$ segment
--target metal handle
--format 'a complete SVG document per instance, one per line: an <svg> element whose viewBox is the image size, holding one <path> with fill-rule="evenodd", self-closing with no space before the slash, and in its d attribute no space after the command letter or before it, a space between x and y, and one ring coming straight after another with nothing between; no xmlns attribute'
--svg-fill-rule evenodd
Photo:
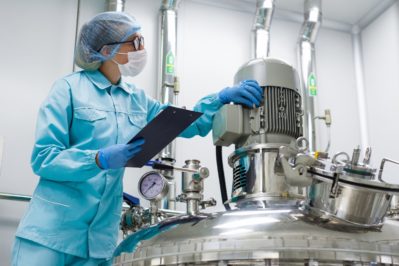
<svg viewBox="0 0 399 266"><path fill-rule="evenodd" d="M385 163L386 162L390 162L396 164L398 164L399 166L399 162L386 158L383 158L381 162L378 176L378 180L384 183L386 183L382 178L383 170Z"/></svg>
<svg viewBox="0 0 399 266"><path fill-rule="evenodd" d="M346 158L347 163L350 159L350 156L345 152L340 152L338 153L337 153L333 156L332 161L332 163L337 164L337 163L343 165L347 164L342 161L340 160L337 160L338 157L342 155L344 155Z"/></svg>

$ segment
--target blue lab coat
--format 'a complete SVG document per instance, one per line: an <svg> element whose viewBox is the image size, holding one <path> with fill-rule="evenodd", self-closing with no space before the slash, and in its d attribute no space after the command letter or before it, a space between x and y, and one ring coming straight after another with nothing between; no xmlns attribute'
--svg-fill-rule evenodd
<svg viewBox="0 0 399 266"><path fill-rule="evenodd" d="M110 258L116 246L122 205L122 177L125 169L102 170L95 164L95 157L99 149L115 144L126 143L135 135L166 106L149 97L141 90L121 79L118 85L112 85L100 71L79 71L56 81L49 95L42 105L38 114L36 136L31 161L32 169L40 178L27 211L18 228L16 236L30 240L60 252L86 258ZM201 99L193 109L204 113L199 119L180 135L188 138L196 135L205 136L210 132L214 115L222 105L216 94Z"/></svg>

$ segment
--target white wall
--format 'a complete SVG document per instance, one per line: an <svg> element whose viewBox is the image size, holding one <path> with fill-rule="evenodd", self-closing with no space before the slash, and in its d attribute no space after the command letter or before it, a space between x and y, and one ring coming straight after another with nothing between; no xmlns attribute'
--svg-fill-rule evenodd
<svg viewBox="0 0 399 266"><path fill-rule="evenodd" d="M331 142L330 155L337 152L344 151L351 153L354 147L361 144L360 139L360 130L357 95L356 89L354 61L351 38L351 34L335 31L322 29L317 40L316 49L317 72L319 80L319 84L318 115L324 115L324 109L330 109L332 114L331 137ZM325 149L326 145L327 131L323 121L318 121L320 136L319 149Z"/></svg>
<svg viewBox="0 0 399 266"><path fill-rule="evenodd" d="M34 133L37 111L54 81L72 71L74 43L76 23L77 1L49 0L32 1L26 0L0 1L0 29L1 35L0 48L2 55L0 62L1 75L0 104L0 136L4 137L4 148L0 176L0 192L18 193L31 195L39 179L32 173L30 166L30 157L34 139ZM8 265L12 245L16 228L27 206L26 202L20 202L0 200L0 265ZM84 20L105 9L105 1L91 0L83 0L81 8L81 16Z"/></svg>
<svg viewBox="0 0 399 266"><path fill-rule="evenodd" d="M43 0L39 2L17 0L19 1L1 1L0 6L0 22L1 36L0 49L2 53L2 59L0 63L1 74L0 119L0 135L4 137L4 147L3 162L0 180L0 191L18 193L31 194L38 180L31 171L29 163L31 150L34 138L33 132L38 108L48 91L53 81L58 77L66 74L71 71L73 49L76 5L76 1L65 1ZM7 265L15 230L19 220L27 204L25 203L0 200L0 265Z"/></svg>
<svg viewBox="0 0 399 266"><path fill-rule="evenodd" d="M373 161L376 167L384 156L395 160L399 160L398 146L397 141L399 134L399 122L398 118L399 110L399 1L386 11L376 20L361 32L363 51L365 81L369 135L369 141L374 150ZM387 171L384 175L387 181L399 184L399 180L397 174L398 170L398 166L387 164Z"/></svg>
<svg viewBox="0 0 399 266"><path fill-rule="evenodd" d="M73 48L77 1L43 0L33 2L28 0L14 0L0 3L0 21L2 35L1 50L5 52L0 63L2 85L0 89L0 136L5 136L5 151L3 155L3 167L0 178L0 191L27 194L32 194L38 179L32 174L29 164L30 154L34 139L34 128L38 107L45 97L54 80L70 72L72 68ZM252 14L203 5L190 0L182 1L179 13L178 72L181 78L181 93L179 99L180 104L191 108L200 97L220 90L226 86L232 85L233 77L239 66L250 58L250 31L253 20ZM357 112L350 34L321 29L317 43L317 61L319 80L319 109L331 108L333 116L332 141L333 150L349 150L359 142L359 132ZM149 60L146 69L132 81L145 90L150 96L155 96L157 83L158 29L158 13L160 0L127 0L126 11L135 16L141 22L149 56ZM206 182L206 197L215 197L219 205L212 210L222 210L213 145L210 133L206 138L179 139L177 143L177 165L183 165L185 159L200 159L204 166L210 167L211 175ZM301 24L279 20L273 20L271 32L271 56L281 58L291 64L296 65L296 41ZM7 263L17 223L28 204L0 200L0 264ZM97 12L103 11L105 7L104 1L82 0L80 24ZM128 169L124 178L125 192L137 195L137 180L147 169ZM228 191L231 190L231 172L225 160L225 170L227 178ZM231 147L224 149L225 158L233 151ZM325 136L321 135L321 147L325 146Z"/></svg>

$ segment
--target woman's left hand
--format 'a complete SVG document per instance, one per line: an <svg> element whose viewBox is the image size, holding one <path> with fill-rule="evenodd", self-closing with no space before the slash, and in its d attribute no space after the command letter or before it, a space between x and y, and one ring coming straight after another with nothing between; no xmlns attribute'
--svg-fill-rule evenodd
<svg viewBox="0 0 399 266"><path fill-rule="evenodd" d="M256 80L245 80L232 87L228 87L219 92L218 96L220 101L224 104L232 102L237 104L241 104L253 109L254 105L259 108L263 98L263 91Z"/></svg>

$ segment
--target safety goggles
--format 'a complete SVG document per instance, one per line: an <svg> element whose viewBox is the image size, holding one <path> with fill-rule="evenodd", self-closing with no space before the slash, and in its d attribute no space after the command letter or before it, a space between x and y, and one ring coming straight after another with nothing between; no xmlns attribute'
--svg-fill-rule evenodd
<svg viewBox="0 0 399 266"><path fill-rule="evenodd" d="M103 45L98 51L98 52L105 46L111 45L115 45L127 43L131 43L135 50L140 50L141 47L144 47L144 37L142 36L137 36L132 40L121 42L114 42Z"/></svg>

